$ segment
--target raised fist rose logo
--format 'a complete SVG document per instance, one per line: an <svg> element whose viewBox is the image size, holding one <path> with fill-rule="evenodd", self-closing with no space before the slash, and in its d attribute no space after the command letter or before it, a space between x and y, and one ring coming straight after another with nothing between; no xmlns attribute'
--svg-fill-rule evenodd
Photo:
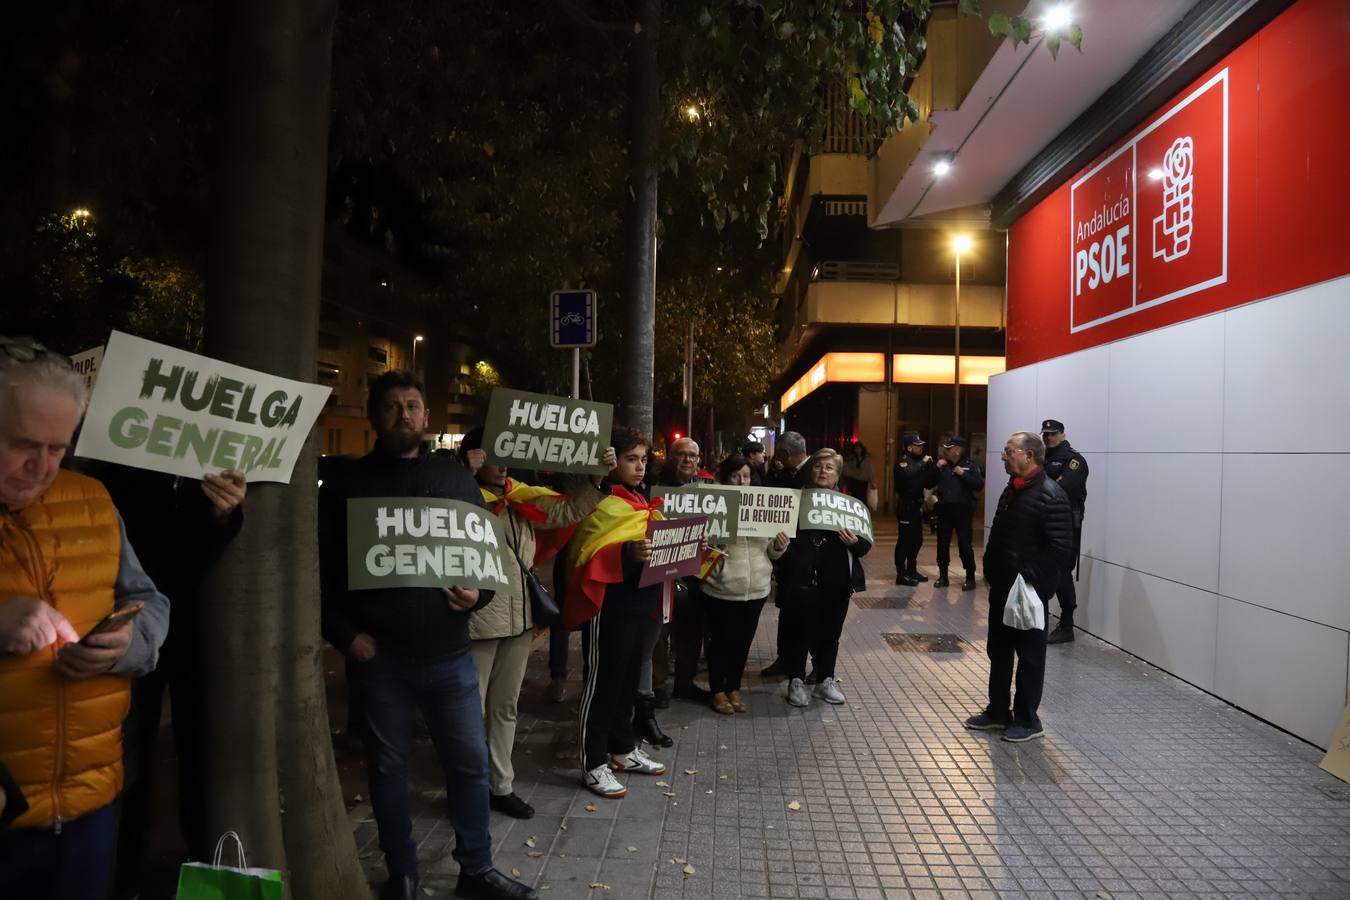
<svg viewBox="0 0 1350 900"><path fill-rule="evenodd" d="M1163 194L1163 211L1153 220L1154 236L1153 257L1162 257L1165 262L1171 262L1186 255L1190 251L1193 216L1194 146L1190 135L1176 138L1165 154L1162 170Z"/></svg>

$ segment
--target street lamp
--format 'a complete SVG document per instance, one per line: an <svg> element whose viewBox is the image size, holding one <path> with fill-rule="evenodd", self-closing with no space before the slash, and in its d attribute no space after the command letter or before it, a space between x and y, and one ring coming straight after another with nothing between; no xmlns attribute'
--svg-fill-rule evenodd
<svg viewBox="0 0 1350 900"><path fill-rule="evenodd" d="M960 284L961 256L971 249L973 242L970 236L966 234L955 235L952 241L952 248L955 255L954 351L954 404L953 435L959 435L960 395L960 364L961 360L960 343Z"/></svg>
<svg viewBox="0 0 1350 900"><path fill-rule="evenodd" d="M416 360L417 352L417 346L426 339L420 333L414 336L412 348L412 365L414 376L417 372Z"/></svg>

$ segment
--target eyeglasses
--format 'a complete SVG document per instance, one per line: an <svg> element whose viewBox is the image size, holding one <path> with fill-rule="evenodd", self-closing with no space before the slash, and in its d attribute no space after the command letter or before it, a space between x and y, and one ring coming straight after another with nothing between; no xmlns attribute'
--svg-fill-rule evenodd
<svg viewBox="0 0 1350 900"><path fill-rule="evenodd" d="M70 360L67 356L50 350L37 341L26 339L14 339L6 337L0 337L0 350L11 359L20 362L32 362L40 358L50 358L68 367L73 367Z"/></svg>
<svg viewBox="0 0 1350 900"><path fill-rule="evenodd" d="M676 452L672 453L672 457L676 459L700 459L700 453L688 452L681 451L683 452Z"/></svg>
<svg viewBox="0 0 1350 900"><path fill-rule="evenodd" d="M1005 447L1000 455L1004 458L1011 458L1013 454L1018 452L1027 453L1032 452L1021 448L1009 448Z"/></svg>

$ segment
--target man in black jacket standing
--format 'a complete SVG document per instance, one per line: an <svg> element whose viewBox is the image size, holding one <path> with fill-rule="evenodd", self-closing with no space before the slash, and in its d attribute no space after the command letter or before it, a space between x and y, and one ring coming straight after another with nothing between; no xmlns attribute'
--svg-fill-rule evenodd
<svg viewBox="0 0 1350 900"><path fill-rule="evenodd" d="M391 371L379 377L369 391L368 417L378 437L374 450L324 485L320 493L320 540L324 637L353 661L354 685L365 714L369 791L389 875L381 899L419 900L416 849L411 830L408 775L414 717L421 709L447 781L448 814L456 836L454 855L461 868L455 896L485 898L538 898L534 890L501 874L492 865L489 819L488 756L476 674L470 650L467 614L491 602L492 591L457 588L391 588L353 592L347 590L347 500L356 497L437 497L484 505L474 477L448 457L427 453L422 441L427 419L424 388L411 373Z"/></svg>
<svg viewBox="0 0 1350 900"><path fill-rule="evenodd" d="M1053 593L1061 573L1070 563L1072 523L1068 498L1061 486L1044 473L1045 445L1037 435L1020 431L1009 437L1003 452L1004 467L1011 478L999 500L984 555L984 572L991 585L987 653L990 659L989 702L984 711L965 720L965 728L983 731L1004 731L1003 740L1017 743L1045 736L1037 712L1043 688L1046 647L1045 629L1019 630L1003 624L1003 612L1011 589L1019 573L1046 604ZM1009 697L1016 660L1016 696Z"/></svg>
<svg viewBox="0 0 1350 900"><path fill-rule="evenodd" d="M942 454L930 483L934 484L937 497L937 561L940 573L934 588L946 588L949 583L948 575L951 537L954 531L957 537L959 555L965 570L964 591L971 591L976 589L975 562L972 544L972 521L976 496L984 486L984 475L967 454L965 438L953 436L942 445Z"/></svg>
<svg viewBox="0 0 1350 900"><path fill-rule="evenodd" d="M1048 477L1058 482L1068 495L1073 521L1072 563L1062 572L1056 591L1061 610L1060 625L1048 636L1048 643L1054 644L1074 641L1074 612L1076 608L1076 586L1074 580L1074 572L1080 552L1082 527L1085 512L1086 484L1089 472L1086 460L1068 443L1063 422L1047 418L1042 424L1042 438L1047 448L1045 468Z"/></svg>

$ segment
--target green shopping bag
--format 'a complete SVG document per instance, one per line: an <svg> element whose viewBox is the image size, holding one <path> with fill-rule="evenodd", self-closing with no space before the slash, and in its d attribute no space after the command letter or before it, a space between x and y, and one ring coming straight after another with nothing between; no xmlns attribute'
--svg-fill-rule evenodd
<svg viewBox="0 0 1350 900"><path fill-rule="evenodd" d="M231 831L222 836L217 843L212 864L189 862L181 865L176 900L284 900L283 877L281 871L248 867L241 841L237 833ZM221 866L225 842L232 837L237 851L239 867Z"/></svg>

